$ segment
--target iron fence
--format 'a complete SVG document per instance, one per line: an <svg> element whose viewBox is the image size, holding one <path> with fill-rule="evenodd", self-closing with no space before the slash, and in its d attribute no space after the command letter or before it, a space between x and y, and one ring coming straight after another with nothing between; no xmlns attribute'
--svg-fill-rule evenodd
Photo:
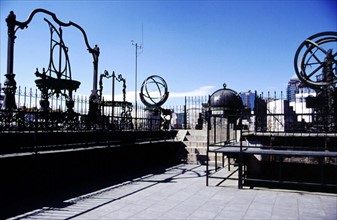
<svg viewBox="0 0 337 220"><path fill-rule="evenodd" d="M295 94L294 100L287 100L283 93L277 94L275 91L274 94L268 93L267 96L254 94L254 106L247 111L251 110L250 117L246 117L246 122L249 126L251 131L264 132L331 132L336 132L337 118L337 105L333 106L329 111L324 111L324 102L316 107L312 107L309 99L316 96L316 92L312 92L307 93L302 91Z"/></svg>
<svg viewBox="0 0 337 220"><path fill-rule="evenodd" d="M77 95L73 95L74 107L74 115L70 116L66 116L67 109L65 96L52 96L48 99L50 103L48 115L41 110L40 101L43 98L41 92L37 89L18 86L15 95L17 110L10 113L4 110L1 110L1 116L0 127L4 130L31 130L35 125L42 129L70 129L80 130L84 129L88 126L85 121L88 116L89 106L89 96ZM125 111L122 106L116 106L114 107L101 105L100 109L98 125L102 128L111 129L158 129L163 128L161 125L161 120L167 120L171 123L165 128L178 129L203 129L206 125L204 106L208 103L208 96L197 96L195 97L185 97L185 101L181 105L169 106L163 106L161 111L169 110L169 115L161 115L160 112L150 111L146 106L141 104L137 105L137 111L136 111L130 102L132 109L130 115L131 118L125 119L124 115ZM4 95L2 86L0 83L0 110L4 100ZM11 113L14 117L7 117ZM127 120L129 125L125 125ZM134 113L137 112L137 117ZM48 126L46 123L50 123Z"/></svg>
<svg viewBox="0 0 337 220"><path fill-rule="evenodd" d="M308 96L315 96L315 93L306 93L302 91L295 94L294 100L289 101L284 93L268 92L267 94L247 93L240 93L244 106L244 122L244 126L248 127L249 131L276 132L313 130L327 130L334 131L336 127L336 123L330 118L337 118L335 114L337 111L325 113L317 111L313 108L309 108L306 101ZM165 128L178 129L205 129L207 125L206 115L208 99L208 96L190 96L185 98L184 103L179 105L163 106L162 109L171 111L169 115L162 115L158 112L149 111L147 107L141 104L137 105L137 112L131 104L132 110L131 114L133 126L126 126L135 129L142 129L151 125L144 121L149 120L155 121L166 120L170 122ZM17 107L17 113L25 114L27 118L43 118L39 114L41 114L40 109L41 92L36 89L18 86L15 96ZM101 121L109 121L112 127L117 128L121 128L124 109L120 106L110 107L101 105L100 110ZM89 96L73 95L74 111L78 116L79 123L82 123L89 110ZM55 115L60 115L67 111L66 100L63 96L53 96L49 98L50 106L50 111ZM2 85L0 83L0 109L3 102L4 96L2 89ZM152 122L151 128L162 127ZM2 116L1 125L8 124ZM9 114L2 111L2 115Z"/></svg>
<svg viewBox="0 0 337 220"><path fill-rule="evenodd" d="M204 107L206 107L208 102L208 96L187 96L189 97L185 97L184 103L183 105L169 106L164 106L165 109L170 109L172 113L171 126L176 129L205 129L205 127L207 123L205 116L205 111L208 109Z"/></svg>

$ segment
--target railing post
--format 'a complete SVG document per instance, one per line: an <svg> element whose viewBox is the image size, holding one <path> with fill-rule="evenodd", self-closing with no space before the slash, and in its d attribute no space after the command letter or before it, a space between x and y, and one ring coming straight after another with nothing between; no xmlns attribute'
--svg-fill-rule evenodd
<svg viewBox="0 0 337 220"><path fill-rule="evenodd" d="M187 102L187 98L185 95L185 99L184 112L184 129L187 129L187 107L186 109Z"/></svg>
<svg viewBox="0 0 337 220"><path fill-rule="evenodd" d="M242 113L240 113L239 123L240 129L240 146L239 161L238 176L239 174L238 182L239 180L238 187L240 189L242 189L242 184L243 176L242 178L243 172L243 159L242 142Z"/></svg>
<svg viewBox="0 0 337 220"><path fill-rule="evenodd" d="M18 95L17 107L20 108L21 106L21 99L20 101L21 95L21 86L18 87L17 97Z"/></svg>
<svg viewBox="0 0 337 220"><path fill-rule="evenodd" d="M37 106L38 94L37 89L35 89L35 107L37 110ZM30 105L31 107L31 102Z"/></svg>
<svg viewBox="0 0 337 220"><path fill-rule="evenodd" d="M207 124L207 142L206 159L206 186L210 185L209 184L209 179L208 181L209 173L209 151L210 139L209 141L210 135L210 124L211 120L210 118L211 112L210 108L206 111L208 111Z"/></svg>
<svg viewBox="0 0 337 220"><path fill-rule="evenodd" d="M35 122L34 120L35 125L34 128L35 126L34 131L34 140L35 154L39 153L38 152L38 136L37 138L38 132L38 115L39 117L38 111L36 111L34 112L35 118Z"/></svg>

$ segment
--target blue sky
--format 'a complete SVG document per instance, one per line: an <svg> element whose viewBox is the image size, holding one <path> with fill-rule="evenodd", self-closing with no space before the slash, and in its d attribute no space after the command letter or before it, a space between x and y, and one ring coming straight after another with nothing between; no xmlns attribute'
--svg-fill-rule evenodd
<svg viewBox="0 0 337 220"><path fill-rule="evenodd" d="M4 80L7 66L7 26L5 20L12 9L16 15L18 21L25 21L34 9L43 8L56 14L60 21L73 21L82 27L86 32L89 42L92 47L96 44L100 47L99 74L106 70L123 75L127 81L127 100L134 101L135 79L135 46L132 45L131 40L143 45L142 53L138 57L138 75L137 86L139 90L143 81L150 75L159 75L165 79L169 88L170 96L166 104L183 104L183 96L209 95L226 83L228 87L238 92L251 90L260 93L285 91L287 83L295 73L293 63L295 53L299 45L309 36L324 31L337 31L337 0L316 0L240 1L95 1L28 1L2 0L0 4L1 12L0 18L1 50L1 84ZM14 71L18 85L30 87L34 87L35 69L47 67L49 60L49 29L43 18L52 19L44 14L37 14L27 28L16 32ZM81 33L73 27L63 29L65 43L68 47L72 71L72 78L82 82L76 94L90 95L93 82L92 56L87 51ZM104 80L104 93L108 98L111 93L111 80ZM116 83L116 94L121 94L122 86Z"/></svg>

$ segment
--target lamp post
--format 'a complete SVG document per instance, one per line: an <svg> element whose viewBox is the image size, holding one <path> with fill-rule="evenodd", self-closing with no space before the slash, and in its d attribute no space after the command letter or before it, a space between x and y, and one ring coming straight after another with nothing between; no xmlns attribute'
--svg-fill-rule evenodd
<svg viewBox="0 0 337 220"><path fill-rule="evenodd" d="M133 46L135 46L135 119L136 117L135 126L136 130L137 128L137 116L138 118L137 110L138 106L137 108L137 66L138 54L139 56L138 51L138 49L142 49L142 45L138 45L138 43L134 43L133 39L132 42L131 40Z"/></svg>
<svg viewBox="0 0 337 220"><path fill-rule="evenodd" d="M16 20L16 16L13 11L11 11L6 20L8 28L8 38L7 59L7 72L5 75L6 79L4 83L4 88L2 88L4 92L4 102L2 108L2 109L9 110L13 110L17 109L16 103L15 100L15 94L17 87L16 88L15 74L13 73L14 53L14 45L15 37L16 39L15 33L17 29L15 29L18 24Z"/></svg>

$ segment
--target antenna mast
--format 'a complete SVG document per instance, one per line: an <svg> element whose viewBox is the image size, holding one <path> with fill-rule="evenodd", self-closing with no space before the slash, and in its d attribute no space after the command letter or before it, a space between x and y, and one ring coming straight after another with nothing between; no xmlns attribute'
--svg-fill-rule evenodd
<svg viewBox="0 0 337 220"><path fill-rule="evenodd" d="M142 26L142 42L139 46L139 44L134 42L134 40L131 41L133 46L135 46L135 119L136 117L135 125L136 130L137 128L137 124L138 112L137 107L138 109L137 102L137 63L138 57L143 51L143 23ZM139 48L142 51L138 51Z"/></svg>

